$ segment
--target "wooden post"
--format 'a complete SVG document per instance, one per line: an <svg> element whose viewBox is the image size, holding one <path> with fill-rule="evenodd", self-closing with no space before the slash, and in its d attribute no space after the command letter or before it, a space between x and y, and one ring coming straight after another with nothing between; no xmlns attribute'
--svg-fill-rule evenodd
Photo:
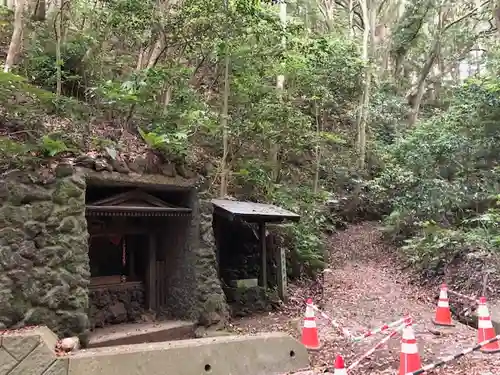
<svg viewBox="0 0 500 375"><path fill-rule="evenodd" d="M132 249L129 245L127 248L128 252L128 261L129 275L130 281L134 281L136 280L135 267L135 251L134 253L135 247L132 247ZM136 244L135 242L134 245Z"/></svg>
<svg viewBox="0 0 500 375"><path fill-rule="evenodd" d="M156 248L157 243L156 238L156 234L151 234L149 237L148 260L148 265L146 282L147 298L147 308L151 310L156 310Z"/></svg>
<svg viewBox="0 0 500 375"><path fill-rule="evenodd" d="M259 235L261 251L262 260L261 273L261 286L266 289L267 289L267 260L266 237L266 226L265 222L260 222L259 225Z"/></svg>
<svg viewBox="0 0 500 375"><path fill-rule="evenodd" d="M286 256L286 252L284 247L280 246L277 250L277 259L276 259L278 267L277 284L278 282L278 294L282 301L287 302L287 277Z"/></svg>

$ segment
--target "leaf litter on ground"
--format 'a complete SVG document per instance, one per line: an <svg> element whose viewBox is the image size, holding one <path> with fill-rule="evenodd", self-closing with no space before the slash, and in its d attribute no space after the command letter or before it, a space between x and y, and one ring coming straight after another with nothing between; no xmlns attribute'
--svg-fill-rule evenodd
<svg viewBox="0 0 500 375"><path fill-rule="evenodd" d="M451 329L440 329L431 323L435 307L435 292L412 283L409 271L404 269L395 249L384 242L377 223L363 223L334 234L329 240L330 259L329 267L320 278L322 282L301 280L289 286L289 300L277 311L232 321L233 330L244 335L267 331L286 332L299 340L306 298L311 298L320 309L355 334L392 322L407 314L411 315L415 323L414 328L423 365L433 362L444 356L449 356L476 344L476 331L472 328L458 323ZM380 334L358 343L353 343L344 338L327 322L317 316L318 329L322 346L318 351L309 353L310 367L293 375L310 375L319 374L332 369L337 353L343 356L347 366L376 344L384 336ZM400 336L396 336L353 369L350 374L368 375L397 374L400 350ZM433 374L460 375L479 375L500 374L500 355L491 355L475 352L429 373Z"/></svg>

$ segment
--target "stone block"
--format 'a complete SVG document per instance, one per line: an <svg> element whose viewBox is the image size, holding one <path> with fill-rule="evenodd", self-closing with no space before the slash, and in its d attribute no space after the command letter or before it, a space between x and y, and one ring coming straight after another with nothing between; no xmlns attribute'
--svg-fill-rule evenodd
<svg viewBox="0 0 500 375"><path fill-rule="evenodd" d="M7 331L2 335L2 349L10 355L15 361L18 364L7 373L10 375L42 375L51 364L56 361L55 348L57 341L55 334L46 327L37 327L30 329Z"/></svg>
<svg viewBox="0 0 500 375"><path fill-rule="evenodd" d="M40 342L40 337L38 336L4 335L2 342L2 347L10 353L15 359L19 361L21 360L38 346Z"/></svg>
<svg viewBox="0 0 500 375"><path fill-rule="evenodd" d="M49 349L46 345L42 342L8 374L11 375L42 375L49 366L51 366L56 359L54 351Z"/></svg>
<svg viewBox="0 0 500 375"><path fill-rule="evenodd" d="M299 342L286 334L274 333L252 336L232 336L135 345L95 349L78 352L70 357L68 375L104 374L109 375L164 375L167 371L172 374L179 375L188 375L208 373L212 375L269 375L275 373L285 373L295 371L308 366L309 362L307 350Z"/></svg>
<svg viewBox="0 0 500 375"><path fill-rule="evenodd" d="M67 358L60 358L53 362L50 366L44 373L43 371L43 375L67 375L68 371L69 363L69 359Z"/></svg>
<svg viewBox="0 0 500 375"><path fill-rule="evenodd" d="M0 375L4 375L8 374L11 369L17 364L17 360L12 356L4 349L0 347Z"/></svg>

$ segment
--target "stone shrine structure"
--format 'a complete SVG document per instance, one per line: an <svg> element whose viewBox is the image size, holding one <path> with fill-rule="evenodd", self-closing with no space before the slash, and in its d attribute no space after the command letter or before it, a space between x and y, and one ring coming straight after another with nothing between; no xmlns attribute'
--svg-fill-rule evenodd
<svg viewBox="0 0 500 375"><path fill-rule="evenodd" d="M178 176L138 174L124 168L118 169L99 160L90 163L87 158L85 165L61 163L51 170L25 171L15 170L0 174L0 329L45 324L59 336L79 335L84 345L89 328L110 324L138 320L145 310L172 318L191 320L208 326L223 321L229 312L217 272L215 249L212 227L212 203L198 199L198 179Z"/></svg>

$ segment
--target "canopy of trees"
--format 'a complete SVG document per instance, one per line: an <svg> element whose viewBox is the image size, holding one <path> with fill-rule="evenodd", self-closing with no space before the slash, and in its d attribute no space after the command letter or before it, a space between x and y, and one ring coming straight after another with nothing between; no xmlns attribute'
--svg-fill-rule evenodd
<svg viewBox="0 0 500 375"><path fill-rule="evenodd" d="M285 229L289 247L304 269L312 271L323 266L323 234L327 228L360 218L382 218L392 239L401 243L410 260L421 267L440 267L461 251L497 252L500 248L499 172L500 148L500 66L499 41L500 2L496 0L293 0L289 1L209 0L5 0L1 10L0 43L4 52L4 67L0 82L3 130L0 142L3 169L37 155L56 157L82 147L87 151L117 155L134 152L122 142L129 134L153 157L185 162L207 177L214 195L273 202L302 213L303 221ZM74 132L57 132L56 119L71 121ZM93 136L103 129L112 129L116 137ZM21 130L11 126L22 123Z"/></svg>

